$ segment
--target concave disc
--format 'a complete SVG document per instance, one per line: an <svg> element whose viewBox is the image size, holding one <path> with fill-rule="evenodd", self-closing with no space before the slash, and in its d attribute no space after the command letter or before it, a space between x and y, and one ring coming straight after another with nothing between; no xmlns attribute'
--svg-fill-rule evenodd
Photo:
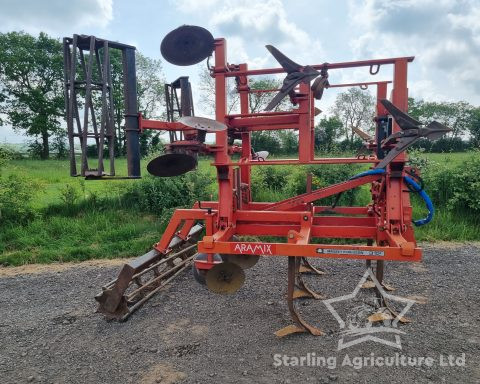
<svg viewBox="0 0 480 384"><path fill-rule="evenodd" d="M202 117L190 116L184 116L177 121L189 127L200 130L211 132L223 131L227 129L227 126L224 124L212 119Z"/></svg>
<svg viewBox="0 0 480 384"><path fill-rule="evenodd" d="M196 168L197 164L197 159L190 155L179 153L172 153L159 156L150 161L147 166L147 171L151 174L155 176L164 177L168 177L181 175L187 172Z"/></svg>
<svg viewBox="0 0 480 384"><path fill-rule="evenodd" d="M188 25L184 25L168 33L161 42L160 51L165 60L175 65L184 66L196 64L200 62L211 55L214 48L214 39L210 32L202 27Z"/></svg>
<svg viewBox="0 0 480 384"><path fill-rule="evenodd" d="M231 294L236 292L243 286L245 279L245 273L241 267L233 263L227 262L223 262L212 267L206 274L206 280L207 288L214 293L225 294Z"/></svg>

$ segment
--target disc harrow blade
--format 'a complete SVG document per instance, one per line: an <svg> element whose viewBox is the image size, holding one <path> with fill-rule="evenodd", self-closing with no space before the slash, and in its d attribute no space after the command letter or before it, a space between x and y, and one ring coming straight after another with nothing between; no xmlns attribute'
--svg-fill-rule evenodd
<svg viewBox="0 0 480 384"><path fill-rule="evenodd" d="M202 61L211 55L214 48L214 39L210 32L202 27L189 25L184 25L177 28L166 35L162 41L160 49L162 55L165 60L175 65L184 66L193 65Z"/></svg>
<svg viewBox="0 0 480 384"><path fill-rule="evenodd" d="M206 284L208 289L214 293L223 294L232 294L238 291L243 286L245 279L245 274L242 268L236 264L229 262L223 262L212 267L206 274Z"/></svg>
<svg viewBox="0 0 480 384"><path fill-rule="evenodd" d="M169 153L157 157L153 159L148 163L147 167L147 171L151 174L155 176L162 177L169 177L178 176L186 173L196 168L198 163L196 157L188 154L180 153Z"/></svg>

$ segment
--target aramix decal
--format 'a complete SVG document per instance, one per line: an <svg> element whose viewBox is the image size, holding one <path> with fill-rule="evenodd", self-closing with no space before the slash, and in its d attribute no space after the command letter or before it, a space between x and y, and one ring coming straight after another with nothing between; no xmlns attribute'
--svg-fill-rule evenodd
<svg viewBox="0 0 480 384"><path fill-rule="evenodd" d="M367 250L345 249L335 249L317 248L317 253L322 254L345 254L350 255L371 256L385 256L385 255L384 251Z"/></svg>
<svg viewBox="0 0 480 384"><path fill-rule="evenodd" d="M241 243L235 243L231 246L234 252L237 252L242 254L263 255L273 255L273 245L264 243L264 244Z"/></svg>

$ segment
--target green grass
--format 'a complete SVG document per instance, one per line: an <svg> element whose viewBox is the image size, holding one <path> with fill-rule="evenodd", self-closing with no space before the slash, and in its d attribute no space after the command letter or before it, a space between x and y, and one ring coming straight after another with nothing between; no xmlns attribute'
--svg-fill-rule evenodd
<svg viewBox="0 0 480 384"><path fill-rule="evenodd" d="M71 186L78 192L80 197L87 198L93 194L103 197L109 197L116 196L123 187L128 184L138 182L138 180L111 179L99 180L86 180L81 177L73 177L69 176L70 172L69 160L26 160L12 160L8 164L2 171L3 176L14 174L27 178L32 179L38 183L39 187L35 194L34 205L35 209L41 209L53 204L57 204L62 202L62 192L67 184ZM198 169L209 174L214 180L215 176L215 169L211 165L213 159L204 157L199 159ZM125 158L115 159L116 176L127 176L127 163ZM141 161L141 172L143 176L147 174L146 166L148 161ZM212 188L211 193L216 197L216 188Z"/></svg>
<svg viewBox="0 0 480 384"><path fill-rule="evenodd" d="M457 212L448 210L444 208L436 209L434 219L429 224L416 228L415 232L417 240L433 242L438 241L452 241L456 242L479 241L480 239L480 218L478 214L467 212ZM416 213L415 217L423 217L417 214ZM414 212L417 208L414 204Z"/></svg>
<svg viewBox="0 0 480 384"><path fill-rule="evenodd" d="M126 209L116 203L124 185L137 182L138 180L86 180L69 176L69 160L13 160L2 171L2 176L13 174L33 180L38 184L38 189L34 191L33 206L37 213L37 217L26 225L2 225L0 232L0 265L20 265L28 263L47 263L57 261L79 261L96 258L134 257L148 251L154 243L158 241L165 223L158 217L135 212L135 208ZM72 215L69 208L64 206L62 199L62 192L67 185L71 186L78 192L78 201L75 206L84 205L79 211ZM96 196L110 201L110 206L103 204L99 207L92 204L84 204ZM126 173L126 159L117 159L116 164L120 177Z"/></svg>
<svg viewBox="0 0 480 384"><path fill-rule="evenodd" d="M117 190L117 187L123 185L128 182L135 182L135 180L90 180L86 181L80 177L69 177L70 169L68 160L12 160L2 171L2 175L7 176L11 174L15 174L27 178L32 179L38 183L39 187L34 200L34 207L40 209L52 204L56 204L61 202L61 193L67 184L75 188L78 192L80 196L87 197L93 194L104 195L108 195ZM115 163L119 176L124 176L126 172L126 159L117 159ZM146 172L146 169L142 171Z"/></svg>
<svg viewBox="0 0 480 384"><path fill-rule="evenodd" d="M442 164L444 164L450 167L453 167L457 165L471 157L475 152L460 152L458 153L426 153L421 155L424 156L428 159L436 162Z"/></svg>
<svg viewBox="0 0 480 384"><path fill-rule="evenodd" d="M141 213L134 204L125 207L120 201L126 185L141 182L137 180L86 180L69 177L69 165L67 160L16 160L10 162L2 171L2 177L13 173L33 180L40 186L33 192L33 205L37 213L36 219L25 225L9 225L3 224L0 228L0 265L19 265L29 263L46 263L58 261L78 261L96 258L134 257L148 251L154 243L158 241L169 217ZM436 214L432 223L416 229L417 239L427 241L443 240L450 241L463 241L480 240L480 217L471 213L448 210L444 207L437 207ZM425 154L421 155L440 164L457 165L473 154L469 153L449 153L447 154ZM276 201L290 197L283 189L277 190L264 188L254 191L258 201ZM68 208L62 200L62 194L67 184L78 192L78 201ZM198 168L214 181L215 173L211 158L200 158ZM426 213L423 203L414 197L413 202L415 218L423 217ZM370 201L369 187L362 187L357 197L358 204L366 204ZM126 170L126 159L118 159L115 164L120 176L124 175ZM216 198L216 182L209 185L208 195ZM146 161L142 161L142 173L146 174ZM259 167L254 167L254 172L258 172ZM278 166L290 170L289 166ZM101 203L96 203L97 199L101 199ZM252 188L260 188L254 184Z"/></svg>
<svg viewBox="0 0 480 384"><path fill-rule="evenodd" d="M38 218L25 226L18 226L3 228L0 237L1 244L0 265L20 265L30 263L42 263L76 261L99 258L112 258L137 256L149 250L154 243L158 241L162 224L158 218L117 209L108 211L94 211L80 214L73 217L58 215L54 215L44 218Z"/></svg>

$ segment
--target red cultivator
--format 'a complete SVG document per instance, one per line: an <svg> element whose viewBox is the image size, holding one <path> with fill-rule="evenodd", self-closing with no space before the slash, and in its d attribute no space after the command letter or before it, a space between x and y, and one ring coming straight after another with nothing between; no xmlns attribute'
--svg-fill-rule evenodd
<svg viewBox="0 0 480 384"><path fill-rule="evenodd" d="M228 64L225 39L215 39L203 27L183 26L168 34L162 42L161 51L166 60L175 65L193 65L214 54L214 65L208 68L215 81L216 120L194 117L188 78L181 78L167 87L168 122L146 120L140 115L136 123L126 122L131 130L155 129L169 132L171 142L165 154L153 160L148 166L149 173L159 176L175 176L196 168L198 153L213 155L218 184L218 201L201 201L190 209L176 209L163 235L152 251L125 265L117 279L106 285L97 297L100 312L115 318L124 319L192 262L195 278L215 293L233 293L241 287L245 278L244 269L254 266L260 257L288 257L287 302L294 324L276 332L280 336L295 332L309 332L317 336L323 332L306 323L295 310L295 299L302 297L322 298L319 294L307 287L302 279L304 273L323 274L309 262L319 258L364 259L369 267L375 259L377 278L382 282L384 261L419 262L423 254L415 241L413 226L428 222L434 212L428 197L419 185L417 173L406 165L405 149L421 137L436 139L449 130L435 121L426 127L407 115L407 67L414 57L408 57L302 66L292 61L271 45L266 47L282 67L278 68L249 70L246 64ZM329 72L339 69L366 67L373 76L386 65L393 69L393 81L361 82L342 86L375 86L377 99L374 138L359 132L371 153L367 156L344 158L316 158L314 151L314 130L315 100L320 100L325 89L342 85L328 83ZM309 186L306 193L276 202L254 202L251 198L251 167L257 166L310 164L320 167L324 164L352 164L363 163L371 165L371 169L342 182L315 190ZM251 135L254 131L291 129L298 131L298 159L266 159L267 153L254 151L251 145ZM249 109L249 80L256 76L286 73L281 89L265 91L277 92L264 112L252 113ZM323 199L363 185L370 185L371 203L366 207L314 205ZM235 78L240 100L240 114L227 114L226 82L229 77ZM411 191L419 192L427 203L430 213L426 219L412 222ZM337 245L312 243L313 239L333 239L355 239L367 245ZM284 238L285 242L243 241L244 236ZM288 111L272 111L286 96L295 107ZM215 132L215 144L205 143L205 132ZM129 157L130 163L138 160L135 153ZM232 160L231 153L239 153L239 160ZM387 88L391 82L390 102L387 98ZM174 122L175 110L182 117ZM241 145L233 145L236 139L241 140ZM70 112L72 127L74 113ZM129 170L139 168L134 164Z"/></svg>

